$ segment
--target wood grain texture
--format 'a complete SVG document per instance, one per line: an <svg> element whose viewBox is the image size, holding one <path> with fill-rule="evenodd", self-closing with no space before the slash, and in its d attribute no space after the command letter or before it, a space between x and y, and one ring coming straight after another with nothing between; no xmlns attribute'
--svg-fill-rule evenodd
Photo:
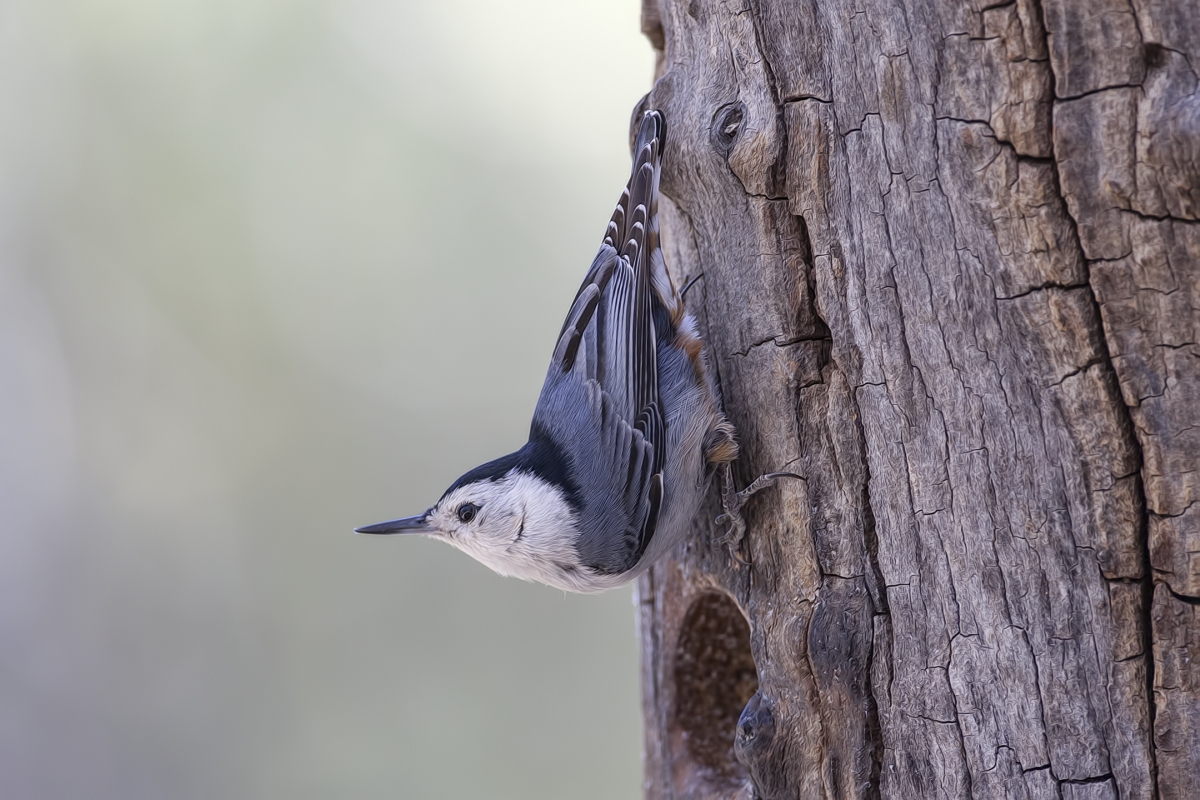
<svg viewBox="0 0 1200 800"><path fill-rule="evenodd" d="M740 563L722 544L715 503L697 519L695 536L638 582L648 798L1103 798L1200 797L1200 619L1200 504L1195 503L1200 447L1200 95L1192 65L1200 65L1200 17L1180 2L1024 0L1003 4L942 0L645 0L641 25L658 52L657 80L647 102L667 116L661 224L668 263L680 282L702 275L686 300L703 325L743 455L734 471L741 486L768 470L799 474L751 500Z"/></svg>

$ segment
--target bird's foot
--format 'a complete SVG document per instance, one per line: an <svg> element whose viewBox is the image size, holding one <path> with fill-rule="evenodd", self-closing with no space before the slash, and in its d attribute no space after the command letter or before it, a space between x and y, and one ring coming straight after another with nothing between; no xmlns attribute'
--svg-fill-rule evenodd
<svg viewBox="0 0 1200 800"><path fill-rule="evenodd" d="M802 476L786 472L768 473L760 476L740 492L736 491L731 466L728 462L721 465L722 477L721 496L724 513L718 516L716 521L719 525L728 524L729 528L726 535L721 541L728 546L731 556L740 563L748 564L740 555L740 549L747 527L741 512L749 498L763 489L774 485L778 479L787 477L803 480Z"/></svg>

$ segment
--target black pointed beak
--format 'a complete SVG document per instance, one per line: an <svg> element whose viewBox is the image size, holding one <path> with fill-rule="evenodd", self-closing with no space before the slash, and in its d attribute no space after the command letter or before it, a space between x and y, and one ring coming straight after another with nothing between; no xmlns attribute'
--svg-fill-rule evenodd
<svg viewBox="0 0 1200 800"><path fill-rule="evenodd" d="M368 534L430 533L433 529L428 522L428 513L361 527L355 529L355 533Z"/></svg>

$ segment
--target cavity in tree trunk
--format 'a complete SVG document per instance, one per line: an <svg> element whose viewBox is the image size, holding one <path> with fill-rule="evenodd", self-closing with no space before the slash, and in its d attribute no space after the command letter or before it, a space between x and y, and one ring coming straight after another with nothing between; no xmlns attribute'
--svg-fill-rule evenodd
<svg viewBox="0 0 1200 800"><path fill-rule="evenodd" d="M799 473L750 501L742 564L730 558L709 508L689 542L638 582L643 664L648 798L1200 798L1200 312L1200 16L1193 0L864 0L644 0L643 29L659 52L657 82L647 102L665 113L668 128L661 211L667 259L681 282L702 274L686 300L702 322L743 452L736 474L742 486L763 471Z"/></svg>

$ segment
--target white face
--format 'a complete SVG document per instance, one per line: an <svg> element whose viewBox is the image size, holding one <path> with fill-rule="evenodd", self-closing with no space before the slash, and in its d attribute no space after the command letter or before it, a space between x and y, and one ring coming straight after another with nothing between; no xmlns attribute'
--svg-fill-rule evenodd
<svg viewBox="0 0 1200 800"><path fill-rule="evenodd" d="M575 527L571 510L558 489L536 477L514 470L501 479L483 481L459 487L445 496L430 512L428 522L438 536L500 574L562 586L564 581L560 574L578 572L581 568L573 545Z"/></svg>
<svg viewBox="0 0 1200 800"><path fill-rule="evenodd" d="M509 478L470 484L458 488L448 494L430 511L429 523L441 536L457 546L486 544L493 548L507 546L518 539L524 513L517 498L512 495Z"/></svg>

